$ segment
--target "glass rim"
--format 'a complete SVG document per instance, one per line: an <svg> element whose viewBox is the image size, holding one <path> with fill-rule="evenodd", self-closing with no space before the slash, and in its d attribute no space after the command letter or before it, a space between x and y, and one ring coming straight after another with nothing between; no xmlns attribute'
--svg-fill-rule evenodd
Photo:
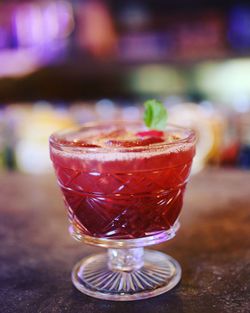
<svg viewBox="0 0 250 313"><path fill-rule="evenodd" d="M59 150L64 150L64 147L68 151L76 152L95 153L103 152L107 153L120 152L118 153L127 152L132 152L149 151L161 149L165 149L179 145L189 143L195 143L197 139L195 131L190 128L177 125L171 123L167 124L165 132L170 129L188 134L184 138L178 139L172 142L168 142L156 143L147 146L125 147L81 147L73 146L67 143L61 143L58 141L59 137L74 132L84 131L84 129L94 129L100 127L109 127L117 125L118 127L122 125L139 125L143 126L145 124L139 120L109 120L107 121L100 121L88 122L69 128L65 128L52 133L49 138L49 142L52 147Z"/></svg>

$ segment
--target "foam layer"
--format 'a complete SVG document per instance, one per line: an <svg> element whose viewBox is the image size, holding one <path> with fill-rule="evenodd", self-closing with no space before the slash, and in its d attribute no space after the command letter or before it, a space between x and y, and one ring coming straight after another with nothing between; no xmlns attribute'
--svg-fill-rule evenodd
<svg viewBox="0 0 250 313"><path fill-rule="evenodd" d="M167 154L177 153L191 149L195 145L192 143L181 143L179 144L175 144L172 146L167 146L160 148L153 148L149 150L143 151L126 151L122 152L121 150L117 151L113 151L116 149L111 149L106 152L99 151L91 152L90 151L86 152L80 149L78 151L76 148L74 152L65 150L63 151L57 149L51 146L51 153L61 157L66 158L85 160L95 160L99 162L116 161L127 160L125 161L136 159L148 159L155 156Z"/></svg>

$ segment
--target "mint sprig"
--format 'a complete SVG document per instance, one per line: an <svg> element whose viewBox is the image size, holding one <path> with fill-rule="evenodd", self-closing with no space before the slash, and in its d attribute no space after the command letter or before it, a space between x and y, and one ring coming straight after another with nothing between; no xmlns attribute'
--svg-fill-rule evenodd
<svg viewBox="0 0 250 313"><path fill-rule="evenodd" d="M154 99L150 99L152 100L147 100L144 104L145 109L144 114L144 120L145 124L149 129L164 130L165 130L167 121L167 115L168 117L167 111L162 102Z"/></svg>

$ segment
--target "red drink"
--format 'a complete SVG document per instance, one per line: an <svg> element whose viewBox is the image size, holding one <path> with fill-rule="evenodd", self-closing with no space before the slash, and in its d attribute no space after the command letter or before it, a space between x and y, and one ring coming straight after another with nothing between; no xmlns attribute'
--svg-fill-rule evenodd
<svg viewBox="0 0 250 313"><path fill-rule="evenodd" d="M195 151L195 137L192 131L176 127L168 127L165 133L154 131L148 132L140 122L121 123L111 124L98 124L91 126L85 126L76 130L54 134L50 139L50 146L51 156L68 211L70 220L78 234L111 239L131 239L154 235L167 230L174 225L182 207L184 190L186 185Z"/></svg>

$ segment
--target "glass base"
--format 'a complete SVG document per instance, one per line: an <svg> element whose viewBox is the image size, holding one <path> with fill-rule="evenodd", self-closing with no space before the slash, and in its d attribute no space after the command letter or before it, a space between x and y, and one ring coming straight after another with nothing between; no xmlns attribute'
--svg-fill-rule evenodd
<svg viewBox="0 0 250 313"><path fill-rule="evenodd" d="M72 272L72 279L73 283L77 289L86 294L93 297L107 300L122 301L129 301L143 299L153 297L161 294L175 287L181 279L181 268L178 262L171 257L161 252L150 250L145 250L142 248L135 248L133 249L108 249L108 254L99 254L85 258L76 264Z"/></svg>

